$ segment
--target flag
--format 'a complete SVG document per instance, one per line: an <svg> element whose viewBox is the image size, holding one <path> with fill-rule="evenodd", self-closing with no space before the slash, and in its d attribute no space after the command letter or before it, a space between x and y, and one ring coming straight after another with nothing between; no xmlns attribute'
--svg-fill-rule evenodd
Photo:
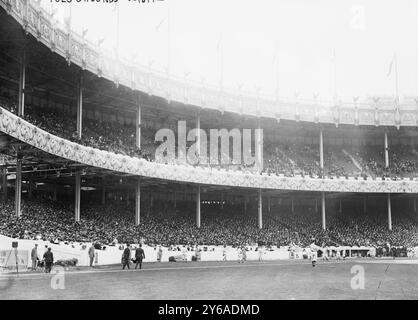
<svg viewBox="0 0 418 320"><path fill-rule="evenodd" d="M66 29L69 31L71 30L71 16L67 18L64 18L64 21Z"/></svg>
<svg viewBox="0 0 418 320"><path fill-rule="evenodd" d="M336 50L334 47L332 56L331 60L334 64L336 61Z"/></svg>
<svg viewBox="0 0 418 320"><path fill-rule="evenodd" d="M57 11L57 9L51 7L50 16L51 19L54 17Z"/></svg>
<svg viewBox="0 0 418 320"><path fill-rule="evenodd" d="M69 10L69 14L67 18L64 18L64 22L67 30L69 32L71 31L72 15L72 3L70 3Z"/></svg>
<svg viewBox="0 0 418 320"><path fill-rule="evenodd" d="M387 75L388 76L390 76L392 71L392 68L394 64L396 61L396 53L395 53L390 63L389 68Z"/></svg>
<svg viewBox="0 0 418 320"><path fill-rule="evenodd" d="M221 50L222 42L222 35L221 33L217 44L217 50L219 53L220 48Z"/></svg>
<svg viewBox="0 0 418 320"><path fill-rule="evenodd" d="M221 32L217 45L217 53L219 61L220 77L219 82L221 88L223 85L223 43L222 34Z"/></svg>
<svg viewBox="0 0 418 320"><path fill-rule="evenodd" d="M279 46L278 41L276 41L275 46L274 53L272 61L273 66L274 64L275 66L277 61L278 63L278 59L277 55L278 57Z"/></svg>
<svg viewBox="0 0 418 320"><path fill-rule="evenodd" d="M337 96L338 98L337 89L337 63L336 50L334 46L333 50L333 54L331 60L333 64L334 82L334 102L337 103Z"/></svg>
<svg viewBox="0 0 418 320"><path fill-rule="evenodd" d="M157 25L155 28L155 31L158 32L160 28L167 19L167 17L164 17Z"/></svg>

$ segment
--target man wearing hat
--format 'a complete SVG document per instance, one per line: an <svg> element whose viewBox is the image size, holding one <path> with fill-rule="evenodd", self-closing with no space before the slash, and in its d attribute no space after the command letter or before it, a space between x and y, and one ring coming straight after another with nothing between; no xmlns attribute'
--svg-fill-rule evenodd
<svg viewBox="0 0 418 320"><path fill-rule="evenodd" d="M136 250L135 254L136 264L135 268L136 270L139 264L140 269L142 269L142 262L144 258L145 260L145 254L143 249L142 248L142 244L139 244L139 246Z"/></svg>
<svg viewBox="0 0 418 320"><path fill-rule="evenodd" d="M90 261L90 267L93 267L94 258L95 256L95 252L94 243L92 243L88 251L88 253Z"/></svg>
<svg viewBox="0 0 418 320"><path fill-rule="evenodd" d="M45 262L45 272L50 274L52 267L54 261L53 254L50 247L49 247L47 251L48 252L45 252L43 257Z"/></svg>
<svg viewBox="0 0 418 320"><path fill-rule="evenodd" d="M127 244L127 247L124 249L122 257L122 262L123 270L124 270L126 266L129 270L130 268L131 253L130 244Z"/></svg>
<svg viewBox="0 0 418 320"><path fill-rule="evenodd" d="M34 270L38 269L37 268L38 254L38 253L37 249L38 245L39 244L35 244L35 245L31 252L32 268Z"/></svg>

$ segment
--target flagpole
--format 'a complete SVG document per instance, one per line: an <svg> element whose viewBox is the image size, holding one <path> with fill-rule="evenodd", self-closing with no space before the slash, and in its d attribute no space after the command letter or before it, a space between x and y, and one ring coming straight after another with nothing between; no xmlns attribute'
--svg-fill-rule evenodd
<svg viewBox="0 0 418 320"><path fill-rule="evenodd" d="M68 29L69 34L71 34L71 30L72 18L72 3L70 3L69 10L69 16L68 20L69 22L68 27L69 31Z"/></svg>
<svg viewBox="0 0 418 320"><path fill-rule="evenodd" d="M171 47L171 42L170 44L171 36L171 26L170 11L170 7L168 3L167 6L167 77L169 78L170 73L171 61L171 53L170 55Z"/></svg>
<svg viewBox="0 0 418 320"><path fill-rule="evenodd" d="M279 67L278 50L278 44L276 41L276 46L274 58L275 67L276 85L276 97L278 100L279 90Z"/></svg>
<svg viewBox="0 0 418 320"><path fill-rule="evenodd" d="M223 83L223 36L221 32L218 46L218 54L220 73L220 87L222 91Z"/></svg>
<svg viewBox="0 0 418 320"><path fill-rule="evenodd" d="M116 33L117 31L116 40L116 57L119 58L119 45L120 27L120 13L118 4L115 3L116 8L117 12L117 28Z"/></svg>
<svg viewBox="0 0 418 320"><path fill-rule="evenodd" d="M395 52L395 83L396 97L397 101L399 97L398 86L398 68L397 55Z"/></svg>
<svg viewBox="0 0 418 320"><path fill-rule="evenodd" d="M337 101L337 68L336 51L334 47L334 94L335 104Z"/></svg>

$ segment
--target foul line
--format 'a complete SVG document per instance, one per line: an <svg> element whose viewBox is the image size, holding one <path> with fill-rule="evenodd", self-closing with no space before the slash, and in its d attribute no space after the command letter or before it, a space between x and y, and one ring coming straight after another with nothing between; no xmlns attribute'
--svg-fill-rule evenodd
<svg viewBox="0 0 418 320"><path fill-rule="evenodd" d="M310 265L310 262L301 261L297 263L271 263L249 264L224 265L202 266L180 267L161 267L157 268L137 269L126 269L124 270L120 269L98 270L99 269L76 271L66 271L66 276L73 275L78 275L95 273L99 274L102 273L118 273L135 272L139 273L143 272L158 271L183 270L194 269L208 269L231 268L242 268L253 267L276 266L285 266L306 265ZM52 272L48 274L44 273L36 274L19 274L19 277L15 274L4 275L0 275L0 281L5 280L12 278L16 280L33 280L42 278L49 277L56 275L56 273ZM317 266L326 267L331 264L345 264L341 261L337 262L331 261L321 264L317 264Z"/></svg>

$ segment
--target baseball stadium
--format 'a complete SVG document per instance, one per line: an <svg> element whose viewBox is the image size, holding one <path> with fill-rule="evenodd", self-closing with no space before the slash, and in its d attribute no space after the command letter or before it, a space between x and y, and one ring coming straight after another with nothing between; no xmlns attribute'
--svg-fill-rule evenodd
<svg viewBox="0 0 418 320"><path fill-rule="evenodd" d="M0 299L402 299L418 299L418 218L417 207L418 177L418 97L357 97L351 101L269 97L201 84L186 83L182 78L157 72L109 53L80 34L53 20L52 15L36 1L0 0ZM47 251L53 252L52 271L45 273ZM143 269L137 270L137 248L142 248ZM314 268L312 243L316 246L318 260Z"/></svg>

